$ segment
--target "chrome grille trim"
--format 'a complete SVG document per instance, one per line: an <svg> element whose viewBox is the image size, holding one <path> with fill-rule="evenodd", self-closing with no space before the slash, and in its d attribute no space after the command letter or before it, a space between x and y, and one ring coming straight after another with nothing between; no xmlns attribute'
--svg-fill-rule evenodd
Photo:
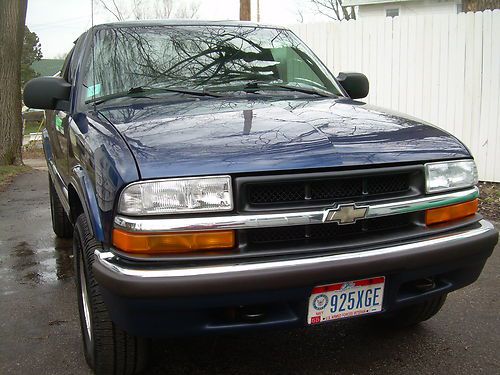
<svg viewBox="0 0 500 375"><path fill-rule="evenodd" d="M133 232L172 232L241 229L288 226L297 225L323 224L325 211L337 205L335 205L318 210L306 211L294 211L275 213L251 214L237 214L221 216L205 216L177 218L165 215L160 218L144 217L132 217L117 215L114 221L114 227ZM417 198L403 200L395 202L370 205L364 219L415 212L465 202L479 197L479 191L476 186L465 190L425 196ZM364 201L357 204L367 205Z"/></svg>

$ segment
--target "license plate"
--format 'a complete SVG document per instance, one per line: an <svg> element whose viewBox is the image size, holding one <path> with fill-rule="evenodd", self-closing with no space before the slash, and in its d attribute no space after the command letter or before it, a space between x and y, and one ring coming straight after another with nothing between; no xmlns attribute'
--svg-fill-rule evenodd
<svg viewBox="0 0 500 375"><path fill-rule="evenodd" d="M316 324L328 321L363 315L382 311L385 277L376 277L374 278L343 282L327 285L315 287L313 290L309 300L308 315L308 324Z"/></svg>

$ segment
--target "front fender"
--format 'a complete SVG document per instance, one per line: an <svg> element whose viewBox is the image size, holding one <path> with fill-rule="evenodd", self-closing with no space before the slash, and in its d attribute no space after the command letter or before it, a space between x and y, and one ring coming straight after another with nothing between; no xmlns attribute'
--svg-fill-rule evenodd
<svg viewBox="0 0 500 375"><path fill-rule="evenodd" d="M86 215L87 221L91 224L90 226L93 235L97 240L102 242L105 240L104 231L99 208L96 197L96 193L91 180L85 171L81 166L76 166L72 169L70 186L74 189L78 196L83 207L84 213Z"/></svg>

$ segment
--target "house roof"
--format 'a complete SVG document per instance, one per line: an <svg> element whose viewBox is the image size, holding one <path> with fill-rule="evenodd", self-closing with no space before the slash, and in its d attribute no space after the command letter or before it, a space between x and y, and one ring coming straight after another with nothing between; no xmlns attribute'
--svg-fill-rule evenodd
<svg viewBox="0 0 500 375"><path fill-rule="evenodd" d="M349 6L370 5L375 4L392 3L398 3L412 1L422 1L420 0L344 0L342 3L343 6Z"/></svg>
<svg viewBox="0 0 500 375"><path fill-rule="evenodd" d="M34 62L31 66L33 70L42 76L52 76L61 70L63 65L64 61L63 59L43 59Z"/></svg>

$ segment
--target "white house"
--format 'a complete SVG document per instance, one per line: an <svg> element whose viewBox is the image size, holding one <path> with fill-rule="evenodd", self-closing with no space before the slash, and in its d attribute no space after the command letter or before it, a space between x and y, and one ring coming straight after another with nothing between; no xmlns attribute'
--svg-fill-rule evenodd
<svg viewBox="0 0 500 375"><path fill-rule="evenodd" d="M344 0L342 4L345 6L358 6L358 17L362 18L367 17L391 17L417 15L454 14L458 13L462 11L462 0Z"/></svg>

